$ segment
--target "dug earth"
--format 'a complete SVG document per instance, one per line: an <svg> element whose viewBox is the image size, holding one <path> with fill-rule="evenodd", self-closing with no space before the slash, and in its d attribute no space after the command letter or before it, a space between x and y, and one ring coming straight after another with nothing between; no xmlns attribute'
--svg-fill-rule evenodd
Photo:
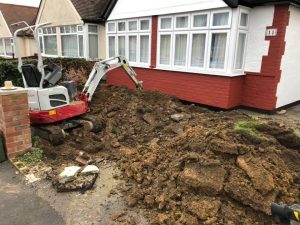
<svg viewBox="0 0 300 225"><path fill-rule="evenodd" d="M240 128L238 124L255 120L247 115L238 111L215 112L193 105L184 104L175 98L169 97L157 92L137 92L124 88L111 88L96 93L92 102L90 113L102 120L104 126L101 132L94 134L80 129L71 131L63 145L54 147L44 140L41 147L44 151L43 162L47 165L51 166L54 172L61 170L61 165L74 164L78 151L84 151L93 157L102 158L108 161L112 161L121 172L116 178L125 183L121 189L128 208L143 210L149 224L184 224L191 225L195 224L216 225L273 225L278 224L271 216L270 207L272 202L283 202L287 204L299 203L300 185L300 139L292 130L282 124L278 124L274 122L256 121L253 126ZM136 220L118 221L119 216L113 214L111 224L139 224Z"/></svg>

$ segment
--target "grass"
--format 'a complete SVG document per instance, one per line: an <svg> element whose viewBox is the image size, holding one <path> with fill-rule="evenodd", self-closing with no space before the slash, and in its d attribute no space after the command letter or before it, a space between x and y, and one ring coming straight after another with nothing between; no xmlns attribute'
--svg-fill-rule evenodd
<svg viewBox="0 0 300 225"><path fill-rule="evenodd" d="M40 145L40 138L36 136L33 136L32 139L32 146L31 151L28 152L24 154L17 157L18 161L22 163L23 165L28 166L34 165L38 163L42 160L43 154L43 150L39 147Z"/></svg>
<svg viewBox="0 0 300 225"><path fill-rule="evenodd" d="M235 130L240 132L251 137L256 139L260 139L260 137L258 133L256 132L255 128L256 128L262 125L263 123L258 121L252 120L249 120L245 121L240 121L235 124L234 129Z"/></svg>

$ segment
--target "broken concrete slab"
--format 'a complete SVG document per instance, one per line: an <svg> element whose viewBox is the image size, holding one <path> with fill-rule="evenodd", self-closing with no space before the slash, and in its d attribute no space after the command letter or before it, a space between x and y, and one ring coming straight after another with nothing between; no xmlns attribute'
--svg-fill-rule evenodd
<svg viewBox="0 0 300 225"><path fill-rule="evenodd" d="M90 174L98 174L100 171L98 167L94 165L89 165L85 167L81 172L81 174L85 174L83 175Z"/></svg>
<svg viewBox="0 0 300 225"><path fill-rule="evenodd" d="M183 120L190 119L191 117L190 115L183 113L178 113L180 114L175 114L171 115L171 119L176 122L179 122Z"/></svg>
<svg viewBox="0 0 300 225"><path fill-rule="evenodd" d="M60 173L58 177L59 181L59 183L65 183L74 179L75 179L75 177L81 169L81 167L75 166L68 166L70 167L65 167L63 171L63 172Z"/></svg>

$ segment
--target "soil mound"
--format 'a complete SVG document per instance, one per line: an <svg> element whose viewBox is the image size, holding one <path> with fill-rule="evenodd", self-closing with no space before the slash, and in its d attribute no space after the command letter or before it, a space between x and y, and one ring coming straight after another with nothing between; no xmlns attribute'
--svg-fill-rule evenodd
<svg viewBox="0 0 300 225"><path fill-rule="evenodd" d="M111 160L115 160L123 172L121 178L127 181L123 192L129 207L140 207L146 210L150 224L224 224L228 225L241 224L249 225L278 224L270 217L270 207L272 202L283 202L287 204L299 203L300 185L299 169L300 163L300 139L293 131L282 125L270 122L256 122L246 129L237 129L237 124L241 121L254 121L250 117L237 111L225 112L214 112L192 105L184 105L176 99L169 97L157 92L135 92L125 88L113 88L108 90L97 92L93 100L90 114L96 116L106 124L105 128L98 134L88 133L81 130L75 130L71 132L65 144L54 150L45 143L45 150L48 158L60 159L60 163L73 160L79 149Z"/></svg>

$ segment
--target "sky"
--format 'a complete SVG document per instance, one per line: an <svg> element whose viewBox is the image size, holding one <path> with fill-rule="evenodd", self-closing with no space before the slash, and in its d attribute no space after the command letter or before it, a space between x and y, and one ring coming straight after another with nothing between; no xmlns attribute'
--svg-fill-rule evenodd
<svg viewBox="0 0 300 225"><path fill-rule="evenodd" d="M2 3L16 4L21 5L34 6L38 7L40 2L40 0L0 0L0 3Z"/></svg>

